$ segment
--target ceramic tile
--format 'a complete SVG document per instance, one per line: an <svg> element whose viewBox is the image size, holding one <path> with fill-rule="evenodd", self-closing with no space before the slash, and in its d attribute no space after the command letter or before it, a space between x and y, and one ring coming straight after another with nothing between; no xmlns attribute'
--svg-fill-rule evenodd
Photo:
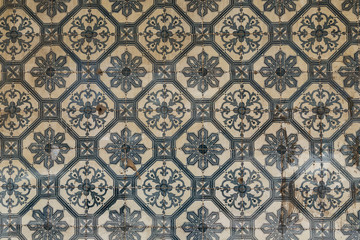
<svg viewBox="0 0 360 240"><path fill-rule="evenodd" d="M47 0L0 0L0 239L115 240L215 240L256 239L276 240L299 239L324 240L339 239L350 240L360 239L360 166L360 27L360 5L358 0Z"/></svg>

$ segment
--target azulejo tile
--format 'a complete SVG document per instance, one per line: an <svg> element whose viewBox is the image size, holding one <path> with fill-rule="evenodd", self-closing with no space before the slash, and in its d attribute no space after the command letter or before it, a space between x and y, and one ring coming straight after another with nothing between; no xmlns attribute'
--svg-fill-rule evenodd
<svg viewBox="0 0 360 240"><path fill-rule="evenodd" d="M131 122L127 122L126 125L119 123L112 128L109 132L100 139L99 150L99 154L102 159L106 162L117 175L133 175L135 171L145 164L152 156L152 151L153 147L150 139L135 123ZM134 163L135 169L130 168L128 167ZM127 162L131 160L131 163Z"/></svg>
<svg viewBox="0 0 360 240"><path fill-rule="evenodd" d="M285 99L291 97L308 79L308 65L297 53L288 46L277 46L275 45L266 52L259 60L254 63L254 71L259 72L254 77L256 81L268 94L274 98L280 98Z"/></svg>
<svg viewBox="0 0 360 240"><path fill-rule="evenodd" d="M1 87L0 94L0 108L2 109L1 113L0 123L1 129L1 133L6 136L18 136L24 132L39 116L38 101L33 97L29 91L24 88L21 84L15 83L17 84L6 84Z"/></svg>
<svg viewBox="0 0 360 240"><path fill-rule="evenodd" d="M165 159L163 160L158 160L137 179L136 183L137 185L136 194L141 200L144 203L151 209L151 211L160 216L163 215L171 215L186 203L191 196L190 185L191 187L191 181L187 175L176 165L169 159Z"/></svg>
<svg viewBox="0 0 360 240"><path fill-rule="evenodd" d="M31 202L36 196L37 189L36 188L36 178L19 159L3 159L0 163L0 183L2 187L0 202L0 209L2 213L18 213L22 210L27 207L27 203Z"/></svg>
<svg viewBox="0 0 360 240"><path fill-rule="evenodd" d="M255 221L255 236L259 239L310 239L310 223L308 219L289 201L284 201L282 202L274 202L263 212L259 216Z"/></svg>
<svg viewBox="0 0 360 240"><path fill-rule="evenodd" d="M357 46L352 45L345 51L333 62L332 67L334 80L338 83L339 86L343 87L348 94L353 98L359 98L360 88L359 76L360 72L360 66L359 62L360 62L359 56L360 52Z"/></svg>
<svg viewBox="0 0 360 240"><path fill-rule="evenodd" d="M57 46L45 46L40 49L38 53L33 56L25 65L25 78L28 83L34 88L36 92L41 93L40 96L43 98L57 98L63 94L65 90L69 88L77 79L76 74L77 71L76 64L65 52L61 47Z"/></svg>
<svg viewBox="0 0 360 240"><path fill-rule="evenodd" d="M192 173L196 176L210 176L230 158L230 142L223 134L218 132L214 125L210 123L196 123L177 139L176 144L176 155L189 170Z"/></svg>
<svg viewBox="0 0 360 240"><path fill-rule="evenodd" d="M255 142L254 147L255 151L254 156L259 163L264 166L269 173L275 177L289 178L309 159L310 147L309 143L290 123L273 123Z"/></svg>
<svg viewBox="0 0 360 240"><path fill-rule="evenodd" d="M265 46L268 40L268 27L262 19L258 18L251 8L243 7L241 8L235 7L223 17L218 22L215 26L215 32L219 34L215 34L215 42L235 61L246 61L251 59L258 50Z"/></svg>
<svg viewBox="0 0 360 240"><path fill-rule="evenodd" d="M220 175L215 179L216 191L216 198L220 201L223 206L226 206L227 210L231 216L251 217L262 205L270 199L270 182L257 168L251 161L241 162L236 161L232 164Z"/></svg>
<svg viewBox="0 0 360 240"><path fill-rule="evenodd" d="M176 0L177 5L194 21L203 23L204 22L210 22L229 5L230 1L228 0L218 1L220 0L211 0L207 1L195 0Z"/></svg>
<svg viewBox="0 0 360 240"><path fill-rule="evenodd" d="M156 8L138 27L138 32L142 34L139 37L139 42L145 50L146 49L157 61L168 60L172 60L191 43L192 39L190 26L185 19L181 17L174 8L167 7L163 8Z"/></svg>
<svg viewBox="0 0 360 240"><path fill-rule="evenodd" d="M106 93L95 84L81 84L61 103L62 109L62 118L75 132L81 136L94 136L100 132L114 117L114 103L106 94ZM104 109L103 110L102 114L98 114L100 108Z"/></svg>
<svg viewBox="0 0 360 240"><path fill-rule="evenodd" d="M234 137L242 137L249 138L269 119L269 104L267 100L249 84L245 83L243 84L235 83L222 95L215 101L215 119Z"/></svg>
<svg viewBox="0 0 360 240"><path fill-rule="evenodd" d="M253 1L253 4L261 11L273 22L278 22L280 18L282 22L286 22L288 21L295 16L296 16L296 12L300 11L302 7L306 5L308 1L307 0L303 1L299 1L293 0L283 1L279 2L275 0L266 0L262 1Z"/></svg>
<svg viewBox="0 0 360 240"><path fill-rule="evenodd" d="M186 211L182 213L176 221L176 235L180 237L181 236L186 236L187 239L199 239L203 238L208 239L227 239L230 235L230 228L225 226L230 226L230 221L220 209L211 201L207 200L208 201L196 201L191 204Z"/></svg>
<svg viewBox="0 0 360 240"><path fill-rule="evenodd" d="M152 79L153 74L152 71L152 63L134 46L126 46L125 48L121 46L114 50L110 56L101 63L100 68L103 69L104 73L101 77L101 79L111 90L118 98L134 98L137 94L143 90Z"/></svg>
<svg viewBox="0 0 360 240"><path fill-rule="evenodd" d="M341 213L341 209L345 206L347 202L351 200L350 195L350 183L348 178L342 174L342 172L337 169L330 163L321 163L315 163L295 180L294 189L295 193L294 193L296 201L299 202L304 210L310 212L311 215L316 218L331 218L336 213Z"/></svg>
<svg viewBox="0 0 360 240"><path fill-rule="evenodd" d="M349 117L348 107L348 103L336 90L326 83L327 84L312 84L295 100L294 105L296 112L294 112L294 120L302 127L314 138L330 138L334 132L335 133L338 128L346 123Z"/></svg>
<svg viewBox="0 0 360 240"><path fill-rule="evenodd" d="M45 239L54 237L58 239L69 239L74 235L75 231L74 227L76 222L73 216L66 210L63 207L57 200L53 199L48 200L46 199L42 199L36 203L31 210L26 213L22 218L23 230L23 234L26 236L31 236L32 239Z"/></svg>
<svg viewBox="0 0 360 240"><path fill-rule="evenodd" d="M80 160L67 172L60 179L60 183L61 183L59 192L64 201L79 214L92 214L99 210L103 205L111 199L114 194L114 182L112 178L95 160L91 159L92 160Z"/></svg>
<svg viewBox="0 0 360 240"><path fill-rule="evenodd" d="M210 98L222 88L230 79L230 65L210 46L198 46L194 48L184 57L179 61L176 67L177 79L195 98Z"/></svg>
<svg viewBox="0 0 360 240"><path fill-rule="evenodd" d="M1 34L0 41L0 50L2 58L6 61L14 61L22 60L26 56L39 44L40 40L40 27L24 10L20 9L7 9L0 14L0 30Z"/></svg>
<svg viewBox="0 0 360 240"><path fill-rule="evenodd" d="M133 200L119 200L108 209L100 216L98 221L99 227L98 231L100 236L104 237L106 239L133 239L150 238L153 224L152 218Z"/></svg>
<svg viewBox="0 0 360 240"><path fill-rule="evenodd" d="M293 38L294 43L311 59L315 60L321 57L321 59L329 59L340 47L346 43L347 37L343 32L346 28L344 24L337 15L332 12L328 7L312 7L302 16L298 19L296 23L292 26L292 30L295 34Z"/></svg>
<svg viewBox="0 0 360 240"><path fill-rule="evenodd" d="M154 0L145 0L147 1L139 0L126 1L120 0L103 0L102 3L103 7L111 14L115 17L118 22L122 23L127 22L125 23L130 23L134 22L142 16L149 8L153 6L154 2Z"/></svg>
<svg viewBox="0 0 360 240"><path fill-rule="evenodd" d="M27 2L27 6L45 23L57 23L61 21L70 12L78 5L78 1L76 0L62 0L58 1L36 0L30 0L28 1Z"/></svg>
<svg viewBox="0 0 360 240"><path fill-rule="evenodd" d="M360 225L358 204L360 200L360 86L360 40L359 0L97 0L0 0L0 239L113 240L155 240L159 239L214 240L256 239L277 240L308 240L360 239Z"/></svg>
<svg viewBox="0 0 360 240"><path fill-rule="evenodd" d="M334 160L336 161L344 168L355 178L359 177L360 166L358 165L359 157L359 152L360 148L358 148L359 144L360 136L360 123L356 122L350 125L336 140L334 143Z"/></svg>
<svg viewBox="0 0 360 240"><path fill-rule="evenodd" d="M138 118L144 125L151 129L151 131L155 136L160 138L163 137L171 136L179 130L184 125L189 121L192 116L191 109L191 103L174 84L157 84L150 89L148 93L141 98L138 103Z"/></svg>
<svg viewBox="0 0 360 240"><path fill-rule="evenodd" d="M94 8L90 8L88 9L82 9L72 18L64 25L62 30L64 34L63 39L64 42L70 50L76 54L81 60L90 60L90 54L92 59L95 59L101 56L110 46L114 44L115 40L115 36L116 30L115 25L102 14L98 9Z"/></svg>
<svg viewBox="0 0 360 240"><path fill-rule="evenodd" d="M75 139L57 122L42 122L29 134L24 139L22 143L23 149L23 156L28 162L34 165L36 169L41 175L56 174L73 159L74 159L76 154L75 149Z"/></svg>

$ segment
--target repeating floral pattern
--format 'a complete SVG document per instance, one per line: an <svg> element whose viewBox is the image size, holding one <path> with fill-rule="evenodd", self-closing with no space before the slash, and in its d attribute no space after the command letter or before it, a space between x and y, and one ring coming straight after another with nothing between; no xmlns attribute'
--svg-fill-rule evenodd
<svg viewBox="0 0 360 240"><path fill-rule="evenodd" d="M227 127L235 132L239 132L241 136L252 130L259 127L263 123L262 119L263 120L266 114L265 104L264 104L262 96L255 92L251 91L253 89L247 89L244 85L240 85L240 87L238 90L230 91L224 96L222 98L221 104L219 110L221 114L221 122Z"/></svg>
<svg viewBox="0 0 360 240"><path fill-rule="evenodd" d="M0 114L0 125L5 135L5 131L9 133L10 136L14 135L14 132L17 133L24 129L34 121L34 117L36 118L37 103L35 102L33 97L21 87L16 89L13 85L9 90L4 87L2 91L0 91L0 107L2 110Z"/></svg>
<svg viewBox="0 0 360 240"><path fill-rule="evenodd" d="M138 133L132 134L131 130L127 128L124 128L119 135L118 133L111 133L110 136L112 143L108 143L105 147L106 152L111 154L110 161L111 164L120 164L121 167L125 169L126 168L128 159L129 159L135 164L141 164L141 154L145 153L146 149L145 145L141 143L142 141L142 136Z"/></svg>
<svg viewBox="0 0 360 240"><path fill-rule="evenodd" d="M143 2L146 0L129 0L131 1L123 0L108 0L112 3L111 8L112 12L121 12L124 16L128 17L129 16L134 12L141 12L143 9L142 1Z"/></svg>
<svg viewBox="0 0 360 240"><path fill-rule="evenodd" d="M63 103L63 111L68 123L74 127L79 129L86 133L84 135L90 135L94 130L102 128L108 123L108 117L113 114L108 110L110 106L108 100L109 98L102 92L95 90L92 86L94 85L87 85L85 89L80 89L76 91L69 97L67 101ZM97 112L97 107L100 106L105 110L100 116Z"/></svg>
<svg viewBox="0 0 360 240"><path fill-rule="evenodd" d="M141 217L141 211L131 211L128 206L124 206L119 209L119 211L113 210L109 212L109 220L105 223L104 227L106 231L111 232L109 239L120 239L124 237L128 239L141 239L139 232L143 232L146 227L145 223L143 221L139 221Z"/></svg>
<svg viewBox="0 0 360 240"><path fill-rule="evenodd" d="M340 67L338 71L340 75L340 76L344 78L343 83L345 87L353 88L358 92L360 92L358 75L360 74L360 70L359 57L360 51L359 51L355 53L353 57L351 56L344 56L343 60L344 66Z"/></svg>
<svg viewBox="0 0 360 240"><path fill-rule="evenodd" d="M259 207L263 201L263 197L266 190L263 181L263 176L257 172L248 168L243 167L236 169L227 171L223 177L221 182L220 189L221 195L219 195L224 204L231 209L236 209L241 211L240 214L243 215L245 210L253 209Z"/></svg>
<svg viewBox="0 0 360 240"><path fill-rule="evenodd" d="M323 217L325 213L328 213L339 208L344 202L343 198L342 198L347 190L343 183L344 179L339 173L323 168L325 169L316 169L312 171L306 172L302 177L301 185L294 190L300 193L301 197L299 200L303 206L314 210L316 215L318 214Z"/></svg>
<svg viewBox="0 0 360 240"><path fill-rule="evenodd" d="M307 13L305 17L300 19L298 25L296 26L300 26L295 30L297 33L295 37L300 42L296 42L303 51L309 53L309 57L316 58L320 55L325 57L329 57L334 50L339 47L343 44L343 37L341 29L344 26L328 9L324 8L319 11L312 9Z"/></svg>
<svg viewBox="0 0 360 240"><path fill-rule="evenodd" d="M142 185L144 193L146 197L145 201L152 206L164 210L172 208L178 208L183 201L182 197L183 197L186 190L186 187L183 174L176 169L172 169L166 166L167 167L160 167L155 169L151 169L146 175L146 179Z"/></svg>
<svg viewBox="0 0 360 240"><path fill-rule="evenodd" d="M58 12L61 13L66 13L67 11L67 3L68 3L72 0L64 0L54 1L38 0L34 0L35 3L37 3L36 8L37 12L43 13L44 11L49 17L53 17L56 16Z"/></svg>
<svg viewBox="0 0 360 240"><path fill-rule="evenodd" d="M36 77L35 84L36 87L40 87L45 86L46 91L50 92L54 91L56 87L60 88L64 88L66 86L66 82L64 78L68 77L70 74L70 68L66 66L67 61L65 56L59 56L57 57L55 53L51 51L46 56L46 58L42 57L36 57L36 61L37 67L32 68L30 72L33 77Z"/></svg>
<svg viewBox="0 0 360 240"><path fill-rule="evenodd" d="M108 67L106 71L107 75L112 78L111 81L111 87L117 87L121 86L121 88L124 92L128 92L133 87L138 88L142 87L141 77L144 77L147 73L145 68L141 66L142 62L142 58L137 56L134 57L127 51L120 56L122 57L111 57L111 63L114 67Z"/></svg>
<svg viewBox="0 0 360 240"><path fill-rule="evenodd" d="M0 4L0 239L111 239L185 239L189 240L210 239L293 239L330 239L360 239L359 182L360 164L360 97L359 2L352 0L315 1L311 0L124 0L3 0Z"/></svg>
<svg viewBox="0 0 360 240"><path fill-rule="evenodd" d="M295 213L290 213L282 206L275 215L274 212L266 213L266 218L267 222L262 225L261 229L263 233L267 234L266 239L279 239L283 240L288 239L300 239L296 236L301 234L304 230L303 226L299 223L299 214Z"/></svg>
<svg viewBox="0 0 360 240"><path fill-rule="evenodd" d="M337 128L342 122L347 117L346 106L344 102L341 97L335 91L330 89L318 88L319 89L310 90L304 93L300 99L299 112L298 112L300 119L298 119L303 127L313 130L320 135L324 134L331 133L332 130Z"/></svg>
<svg viewBox="0 0 360 240"><path fill-rule="evenodd" d="M107 173L100 169L98 165L91 163L87 162L84 164L76 166L69 171L65 177L63 177L64 183L61 187L63 190L64 195L63 196L71 205L75 207L77 206L86 211L84 212L93 211L103 204L108 200L109 194L112 190L112 183L108 181Z"/></svg>
<svg viewBox="0 0 360 240"><path fill-rule="evenodd" d="M43 164L45 168L49 169L54 167L54 161L58 164L63 164L65 158L63 154L66 154L70 149L68 144L64 143L65 139L65 133L56 133L55 130L50 127L45 130L44 134L40 132L35 133L33 138L35 142L30 144L29 147L30 152L35 154L33 161L36 164ZM52 154L55 150L56 155Z"/></svg>
<svg viewBox="0 0 360 240"><path fill-rule="evenodd" d="M210 85L210 87L214 88L219 86L219 81L216 77L220 77L225 73L219 65L219 57L213 57L209 58L207 52L203 52L198 55L197 59L194 57L188 57L187 63L190 67L185 67L182 71L185 77L191 78L187 82L187 86L191 88L197 87L200 92L206 92Z"/></svg>
<svg viewBox="0 0 360 240"><path fill-rule="evenodd" d="M33 232L32 237L34 239L64 239L64 234L62 233L70 227L67 222L63 220L64 215L63 211L59 210L54 211L53 207L47 205L41 210L33 210L32 216L35 220L29 222L27 227Z"/></svg>
<svg viewBox="0 0 360 240"><path fill-rule="evenodd" d="M208 208L204 207L200 207L197 212L187 212L187 220L190 222L183 223L182 228L185 232L190 233L187 237L187 239L198 239L203 237L207 239L215 239L219 238L218 233L224 232L224 226L219 222L219 213L215 212L211 212Z"/></svg>
<svg viewBox="0 0 360 240"><path fill-rule="evenodd" d="M209 135L207 129L203 128L199 130L197 135L193 133L187 133L187 139L190 143L185 143L182 148L183 152L191 155L187 159L187 164L194 165L196 163L201 170L205 170L208 166L209 163L213 165L219 165L219 159L217 155L221 155L225 150L223 146L218 142L219 138L218 134L213 133Z"/></svg>
<svg viewBox="0 0 360 240"><path fill-rule="evenodd" d="M298 160L297 156L303 152L301 145L297 144L298 136L294 134L287 135L286 130L281 129L276 132L276 136L273 134L266 134L265 140L267 144L263 145L260 150L261 150L262 154L267 155L265 160L265 164L271 166L275 164L278 169L281 170L288 168L289 164L291 166L298 165Z"/></svg>
<svg viewBox="0 0 360 240"><path fill-rule="evenodd" d="M260 69L260 73L263 77L267 77L265 81L265 87L271 88L274 86L279 93L281 93L287 88L285 87L293 88L297 87L297 81L295 78L300 76L301 72L300 68L295 66L297 62L296 56L287 56L282 50L275 55L275 58L271 57L272 56L265 57L264 63L267 66Z"/></svg>
<svg viewBox="0 0 360 240"><path fill-rule="evenodd" d="M188 106L186 106L187 101L183 95L177 90L173 90L164 84L162 88L152 91L146 96L144 105L143 106L143 110L140 114L145 118L144 123L153 129L157 130L161 135L167 135L168 131L175 130L179 129L181 125L185 123L184 119L186 119L188 112Z"/></svg>
<svg viewBox="0 0 360 240"><path fill-rule="evenodd" d="M6 60L18 60L23 54L28 52L33 49L36 45L39 37L36 35L39 28L30 18L26 13L21 10L17 12L11 13L11 10L8 11L0 17L0 51L3 55Z"/></svg>

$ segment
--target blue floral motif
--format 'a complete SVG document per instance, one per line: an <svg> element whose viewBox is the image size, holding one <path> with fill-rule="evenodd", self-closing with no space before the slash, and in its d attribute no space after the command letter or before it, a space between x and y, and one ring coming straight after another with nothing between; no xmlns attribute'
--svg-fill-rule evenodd
<svg viewBox="0 0 360 240"><path fill-rule="evenodd" d="M70 119L70 123L75 127L86 131L86 135L88 135L90 130L103 127L105 123L109 112L106 111L100 115L96 113L96 107L99 105L103 106L106 109L108 109L107 98L103 93L90 89L89 85L88 88L79 92L75 92L70 98L70 102L66 109L65 109Z"/></svg>
<svg viewBox="0 0 360 240"><path fill-rule="evenodd" d="M348 240L356 240L360 239L360 211L358 211L356 216L354 213L348 213L346 216L346 220L348 223L343 225L341 229L341 231L343 234L349 236L345 239Z"/></svg>
<svg viewBox="0 0 360 240"><path fill-rule="evenodd" d="M253 208L258 207L262 201L262 197L266 189L263 185L262 181L261 176L258 172L243 167L234 170L230 170L224 175L224 179L220 187L220 191L224 198L223 200L226 205L232 208L240 210L243 216L243 210L247 210Z"/></svg>
<svg viewBox="0 0 360 240"><path fill-rule="evenodd" d="M145 223L143 221L139 221L141 218L141 211L133 211L131 212L129 206L122 206L119 211L113 210L109 211L109 217L110 221L107 221L104 225L105 230L111 233L109 238L110 240L125 239L140 240L142 236L138 233L144 231L146 227Z"/></svg>
<svg viewBox="0 0 360 240"><path fill-rule="evenodd" d="M108 0L113 3L111 6L111 11L114 12L122 12L122 15L126 16L124 17L128 17L132 14L133 10L135 12L142 12L143 8L143 5L140 3L145 1L146 0Z"/></svg>
<svg viewBox="0 0 360 240"><path fill-rule="evenodd" d="M39 210L33 210L32 216L35 220L30 221L27 226L30 230L35 232L32 235L32 239L37 240L63 240L64 236L62 232L65 232L69 227L66 221L61 221L64 217L64 210L56 210L55 213L52 206L48 205L43 208L43 211Z"/></svg>
<svg viewBox="0 0 360 240"><path fill-rule="evenodd" d="M87 15L78 16L71 22L71 26L68 32L69 38L72 44L71 45L74 50L88 55L103 51L106 49L108 40L109 40L111 34L109 29L107 25L107 21L103 17L92 14L90 10Z"/></svg>
<svg viewBox="0 0 360 240"><path fill-rule="evenodd" d="M32 187L30 184L29 174L25 169L14 166L10 161L9 165L0 169L0 203L1 205L10 209L19 205L24 205L28 199L28 195L29 195Z"/></svg>
<svg viewBox="0 0 360 240"><path fill-rule="evenodd" d="M340 123L339 119L343 116L344 111L343 107L340 102L340 97L336 93L332 92L322 89L318 89L311 92L305 93L302 98L302 102L300 106L300 117L303 119L302 124L309 129L312 129L318 132L325 132L329 130L334 129L338 127Z"/></svg>
<svg viewBox="0 0 360 240"><path fill-rule="evenodd" d="M203 93L207 91L209 85L214 88L219 86L219 81L216 77L221 77L224 73L221 67L217 67L219 64L219 57L213 57L209 58L207 53L203 51L199 54L197 60L195 57L191 56L187 58L187 64L191 67L185 67L182 71L185 77L191 77L187 81L187 86L194 89L197 85L198 90Z"/></svg>
<svg viewBox="0 0 360 240"><path fill-rule="evenodd" d="M206 16L208 14L208 10L210 10L212 12L217 12L219 8L219 6L217 2L219 2L222 0L205 0L207 1L199 0L184 0L187 2L191 2L187 4L187 11L191 12L195 12L197 9L197 14L202 17Z"/></svg>
<svg viewBox="0 0 360 240"><path fill-rule="evenodd" d="M2 127L11 132L20 128L24 128L30 123L30 119L35 111L34 107L31 101L31 98L29 94L25 92L21 92L15 89L11 89L4 92L0 92L0 109L2 109L0 116L0 128Z"/></svg>
<svg viewBox="0 0 360 240"><path fill-rule="evenodd" d="M349 11L352 9L353 13L357 16L359 16L360 12L360 2L356 0L344 0L344 1L341 6L342 6L342 10Z"/></svg>
<svg viewBox="0 0 360 240"><path fill-rule="evenodd" d="M239 13L232 16L226 17L224 21L223 20L223 25L220 31L221 33L221 39L224 43L223 46L225 49L227 51L242 55L247 53L256 51L260 45L260 41L262 40L263 36L262 30L259 24L259 20L254 16L250 16L245 13Z"/></svg>
<svg viewBox="0 0 360 240"><path fill-rule="evenodd" d="M296 0L287 0L283 1L273 0L264 0L262 0L267 2L265 3L264 4L264 11L269 11L269 12L275 9L275 14L279 16L280 16L284 15L286 10L291 11L295 11L296 9L296 5L294 1L298 1Z"/></svg>
<svg viewBox="0 0 360 240"><path fill-rule="evenodd" d="M356 166L357 169L360 170L360 130L359 130L354 134L345 134L345 140L346 144L343 145L340 150L343 155L347 156L345 159L346 166Z"/></svg>
<svg viewBox="0 0 360 240"><path fill-rule="evenodd" d="M281 240L287 240L289 239L296 240L300 239L295 235L299 235L305 230L301 224L296 224L300 221L298 213L289 213L283 206L278 210L276 215L272 212L266 213L266 219L269 223L264 223L261 227L262 232L269 235L266 238L266 240L274 240L272 239Z"/></svg>
<svg viewBox="0 0 360 240"><path fill-rule="evenodd" d="M91 167L88 163L84 166L79 168L72 169L68 175L69 178L64 187L68 196L68 200L71 204L76 205L83 208L90 208L101 204L107 199L103 198L109 189L109 186L105 178L105 174L102 170Z"/></svg>
<svg viewBox="0 0 360 240"><path fill-rule="evenodd" d="M360 93L360 56L360 51L357 51L354 55L354 57L348 56L344 56L343 59L343 63L346 65L339 68L338 72L340 76L345 77L344 81L343 79L344 86L349 88L354 87L355 90L359 93Z"/></svg>
<svg viewBox="0 0 360 240"><path fill-rule="evenodd" d="M22 54L20 53L27 52L32 47L32 43L36 35L34 28L32 27L33 23L28 17L22 16L18 14L11 14L4 17L0 18L0 52L5 53L12 55L12 59L15 59L15 55Z"/></svg>
<svg viewBox="0 0 360 240"><path fill-rule="evenodd" d="M183 97L178 93L167 89L165 84L164 88L155 92L151 92L146 98L147 101L144 106L144 112L147 124L152 128L154 128L164 132L179 127L186 112L185 106L183 102Z"/></svg>
<svg viewBox="0 0 360 240"><path fill-rule="evenodd" d="M189 233L186 238L188 240L199 240L204 239L211 240L215 240L219 239L218 233L223 232L224 226L220 223L218 223L219 219L219 212L213 212L209 213L209 209L203 206L198 209L197 214L193 211L187 213L187 219L190 222L186 222L182 225L182 229L186 232Z"/></svg>
<svg viewBox="0 0 360 240"><path fill-rule="evenodd" d="M141 144L142 138L141 134L137 133L132 134L130 129L124 128L121 132L121 134L115 133L110 133L110 139L113 143L108 143L105 147L106 152L112 154L110 157L110 164L118 164L120 161L120 166L124 169L126 169L128 159L132 160L133 164L141 164L141 158L140 154L144 154L147 150L144 144Z"/></svg>
<svg viewBox="0 0 360 240"><path fill-rule="evenodd" d="M110 77L112 77L110 84L111 84L111 87L119 87L121 84L121 89L126 93L130 91L132 86L136 88L142 87L142 81L140 78L145 76L147 72L144 67L140 67L142 63L142 57L136 56L134 58L130 52L126 51L121 56L121 58L116 56L112 57L110 61L113 67L107 67L106 74Z"/></svg>
<svg viewBox="0 0 360 240"><path fill-rule="evenodd" d="M182 47L186 36L186 33L183 26L182 27L183 21L177 16L172 16L171 14L164 12L164 13L155 17L151 17L146 23L147 25L144 31L145 40L150 51L158 53L164 55L179 51Z"/></svg>
<svg viewBox="0 0 360 240"><path fill-rule="evenodd" d="M146 202L150 205L164 210L180 206L182 202L182 198L186 190L186 186L183 179L183 174L177 170L166 166L155 169L151 169L145 176L145 180L142 187L142 190L146 196Z"/></svg>
<svg viewBox="0 0 360 240"><path fill-rule="evenodd" d="M341 35L341 31L338 25L338 21L335 17L326 15L320 11L309 16L305 16L301 22L301 26L298 31L297 35L301 43L301 45L305 51L310 51L315 54L323 54L335 50L338 45L339 45L338 41Z"/></svg>
<svg viewBox="0 0 360 240"><path fill-rule="evenodd" d="M271 88L275 85L276 90L281 93L286 90L286 85L290 88L297 88L297 81L294 77L298 77L301 75L301 71L299 67L294 67L297 63L296 56L287 56L283 51L279 51L275 56L275 60L272 56L265 56L264 63L268 66L260 68L260 74L264 77L268 77L265 81L265 87Z"/></svg>
<svg viewBox="0 0 360 240"><path fill-rule="evenodd" d="M324 212L334 209L341 206L342 200L342 196L344 195L345 189L341 181L341 177L339 173L325 169L315 169L317 170L307 172L304 176L300 187L295 190L300 192L302 197L302 203L307 207L315 210L319 212L321 216L324 216Z"/></svg>
<svg viewBox="0 0 360 240"><path fill-rule="evenodd" d="M34 164L42 164L43 162L45 168L50 169L54 166L54 161L58 164L63 164L65 159L64 155L71 149L68 144L64 143L65 139L65 133L57 133L50 127L45 130L44 135L40 132L35 132L33 138L36 143L31 143L29 147L30 152L36 154L33 159Z"/></svg>
<svg viewBox="0 0 360 240"><path fill-rule="evenodd" d="M250 92L242 87L238 90L226 94L223 99L224 101L220 107L222 117L225 119L224 124L231 129L233 129L241 132L251 130L249 129L254 129L260 125L260 120L263 115L264 111L259 95L255 92Z"/></svg>
<svg viewBox="0 0 360 240"><path fill-rule="evenodd" d="M300 155L303 151L303 149L298 143L297 145L298 137L296 134L292 134L288 135L287 134L285 129L280 129L276 132L276 136L273 134L265 134L265 140L268 144L263 145L260 150L261 150L262 154L267 155L265 159L265 164L269 166L273 166L276 162L276 166L280 171L286 169L290 166L298 166L298 159L296 156Z"/></svg>
<svg viewBox="0 0 360 240"><path fill-rule="evenodd" d="M38 4L36 7L36 11L42 13L44 13L46 10L47 15L52 18L56 16L58 12L61 13L67 13L67 7L66 3L68 3L71 1L69 0L58 0L54 1L44 0L34 0L35 3L39 3Z"/></svg>
<svg viewBox="0 0 360 240"><path fill-rule="evenodd" d="M194 133L187 133L187 139L190 143L185 143L182 148L183 152L191 155L187 159L187 164L194 165L198 162L198 166L201 170L205 170L208 166L209 162L212 165L219 165L219 157L216 155L221 155L225 150L222 145L217 143L219 140L219 135L215 133L208 134L208 132L204 127L198 131L198 136Z"/></svg>
<svg viewBox="0 0 360 240"><path fill-rule="evenodd" d="M62 56L56 57L56 53L51 51L46 55L46 59L41 56L36 58L35 63L37 67L32 68L30 72L33 77L37 77L35 81L35 87L41 87L45 85L45 90L51 93L54 91L56 86L60 88L66 88L66 82L65 78L69 77L71 73L70 68L66 66L67 61L66 56Z"/></svg>

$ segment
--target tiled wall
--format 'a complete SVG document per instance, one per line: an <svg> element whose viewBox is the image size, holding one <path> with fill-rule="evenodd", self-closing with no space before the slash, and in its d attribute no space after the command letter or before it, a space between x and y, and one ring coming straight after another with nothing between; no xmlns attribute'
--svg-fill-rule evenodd
<svg viewBox="0 0 360 240"><path fill-rule="evenodd" d="M77 239L141 240L145 239L212 240L241 239L278 240L301 240L360 239L360 94L360 0L0 0L0 239L68 240Z"/></svg>

